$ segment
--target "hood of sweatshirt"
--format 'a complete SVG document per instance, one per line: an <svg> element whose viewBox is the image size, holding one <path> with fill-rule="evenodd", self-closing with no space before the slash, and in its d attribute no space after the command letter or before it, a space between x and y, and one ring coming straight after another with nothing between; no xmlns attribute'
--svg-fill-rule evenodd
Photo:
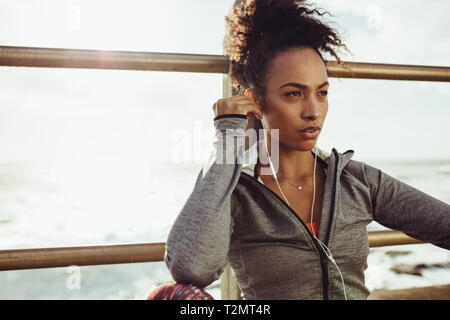
<svg viewBox="0 0 450 320"><path fill-rule="evenodd" d="M339 159L337 169L339 175L342 170L352 158L354 154L354 150L348 150L343 153L339 153L334 147L330 153L317 146L315 146L311 151L313 155L317 155L317 158L321 159L327 169L329 165L331 156L332 154ZM259 139L258 143L255 143L246 150L244 151L243 164L242 172L246 173L251 176L255 177L255 170L256 164L258 160L260 150L264 150L263 145L264 141Z"/></svg>

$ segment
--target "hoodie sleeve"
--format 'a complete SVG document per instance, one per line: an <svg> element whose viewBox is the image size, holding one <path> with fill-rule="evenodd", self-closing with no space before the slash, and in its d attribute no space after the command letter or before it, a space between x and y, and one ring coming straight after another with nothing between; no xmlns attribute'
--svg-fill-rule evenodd
<svg viewBox="0 0 450 320"><path fill-rule="evenodd" d="M450 205L423 192L401 181L396 179L382 171L367 164L364 164L366 177L369 184L372 201L373 215L373 219L384 226L392 229L401 231L414 238L446 249L450 249Z"/></svg>
<svg viewBox="0 0 450 320"><path fill-rule="evenodd" d="M191 193L171 228L166 244L166 249L164 260L173 278L177 283L192 284L202 288L210 284L219 278L228 262L227 258L232 230L232 218L231 213L234 200L233 191L238 182L243 164L242 161L237 161L238 152L244 152L245 130L247 126L246 115L234 114L215 116L214 121L216 138L213 144L213 153L209 163L201 169Z"/></svg>

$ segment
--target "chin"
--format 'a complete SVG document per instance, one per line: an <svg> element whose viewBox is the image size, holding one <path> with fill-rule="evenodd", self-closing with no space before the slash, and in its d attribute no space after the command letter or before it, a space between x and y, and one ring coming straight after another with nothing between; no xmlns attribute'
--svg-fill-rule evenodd
<svg viewBox="0 0 450 320"><path fill-rule="evenodd" d="M293 143L290 143L284 144L285 147L291 149L298 151L304 151L302 152L311 151L316 145L317 139L311 139L309 140L297 141Z"/></svg>

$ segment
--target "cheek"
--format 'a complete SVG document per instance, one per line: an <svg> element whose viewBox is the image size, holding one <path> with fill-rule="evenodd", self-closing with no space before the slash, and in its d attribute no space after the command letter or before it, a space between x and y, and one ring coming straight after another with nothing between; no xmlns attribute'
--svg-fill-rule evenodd
<svg viewBox="0 0 450 320"><path fill-rule="evenodd" d="M324 108L323 117L325 118L328 112L328 103L326 103L326 106Z"/></svg>
<svg viewBox="0 0 450 320"><path fill-rule="evenodd" d="M283 129L284 128L288 128L292 127L296 125L294 120L296 116L295 114L294 114L290 111L286 109L279 109L275 111L270 113L266 116L266 123L268 124L269 128L275 128L280 129L280 134L282 133Z"/></svg>
<svg viewBox="0 0 450 320"><path fill-rule="evenodd" d="M268 123L274 125L280 125L286 122L286 120L292 117L296 113L293 107L287 104L278 98L268 98L265 103L263 111L267 117Z"/></svg>

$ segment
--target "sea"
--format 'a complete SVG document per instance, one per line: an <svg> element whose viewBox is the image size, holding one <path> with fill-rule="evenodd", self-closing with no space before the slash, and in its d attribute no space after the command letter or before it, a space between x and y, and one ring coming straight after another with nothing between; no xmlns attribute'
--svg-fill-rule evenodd
<svg viewBox="0 0 450 320"><path fill-rule="evenodd" d="M147 164L123 162L104 159L100 161L62 161L55 163L0 163L0 250L71 246L160 242L165 242L171 225L188 197L201 167L194 165ZM24 299L43 300L64 299L137 300L144 299L159 285L172 281L171 276L163 262L123 264L0 271L0 299ZM370 248L366 273L366 284L369 289L397 289L450 284L450 251L428 244L415 244L374 248ZM433 161L375 161L369 163L398 179L446 203L450 203L450 160ZM219 281L215 281L205 289L216 299L221 298ZM369 230L385 230L384 226L374 222L368 225Z"/></svg>

